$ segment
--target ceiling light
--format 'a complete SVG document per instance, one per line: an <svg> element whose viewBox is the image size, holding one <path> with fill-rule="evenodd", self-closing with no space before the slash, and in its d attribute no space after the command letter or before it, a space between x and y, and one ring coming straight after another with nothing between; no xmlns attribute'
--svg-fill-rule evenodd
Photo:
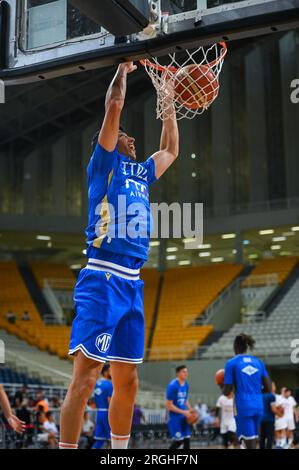
<svg viewBox="0 0 299 470"><path fill-rule="evenodd" d="M286 239L286 237L284 236L279 236L277 237L273 237L272 240L274 242L278 242L285 241Z"/></svg>
<svg viewBox="0 0 299 470"><path fill-rule="evenodd" d="M46 241L50 241L51 240L51 236L41 235L37 235L36 238L38 240Z"/></svg>
<svg viewBox="0 0 299 470"><path fill-rule="evenodd" d="M299 231L299 226L295 226L290 229L294 232L297 231Z"/></svg>
<svg viewBox="0 0 299 470"><path fill-rule="evenodd" d="M274 232L274 230L272 229L267 229L265 230L260 230L259 233L261 235L266 235L273 234Z"/></svg>
<svg viewBox="0 0 299 470"><path fill-rule="evenodd" d="M176 255L170 255L165 258L170 261L172 260L175 260L177 258Z"/></svg>
<svg viewBox="0 0 299 470"><path fill-rule="evenodd" d="M243 240L243 245L249 245L250 243L250 241L246 239L247 240Z"/></svg>
<svg viewBox="0 0 299 470"><path fill-rule="evenodd" d="M215 263L219 262L223 262L224 260L224 258L222 257L214 257L216 258L212 258L211 261L211 262Z"/></svg>
<svg viewBox="0 0 299 470"><path fill-rule="evenodd" d="M284 231L283 236L287 237L291 236L295 236L295 233L293 232L285 232Z"/></svg>
<svg viewBox="0 0 299 470"><path fill-rule="evenodd" d="M149 243L150 247L153 247L160 246L160 241L152 241Z"/></svg>
<svg viewBox="0 0 299 470"><path fill-rule="evenodd" d="M211 255L211 253L209 252L200 252L199 255L199 257L210 257Z"/></svg>
<svg viewBox="0 0 299 470"><path fill-rule="evenodd" d="M281 249L281 245L273 245L269 248L271 248L271 250L280 250Z"/></svg>
<svg viewBox="0 0 299 470"><path fill-rule="evenodd" d="M176 247L168 247L166 251L169 252L174 252L178 251L178 248Z"/></svg>
<svg viewBox="0 0 299 470"><path fill-rule="evenodd" d="M209 249L213 246L210 244L201 244L200 246L199 244L197 248L200 249Z"/></svg>
<svg viewBox="0 0 299 470"><path fill-rule="evenodd" d="M182 260L181 262L180 260L178 264L182 266L186 265L190 265L191 263L191 261L189 260Z"/></svg>
<svg viewBox="0 0 299 470"><path fill-rule="evenodd" d="M192 153L191 156L192 159L195 159L196 158L196 154L194 153Z"/></svg>
<svg viewBox="0 0 299 470"><path fill-rule="evenodd" d="M247 258L252 259L257 259L258 258L258 254L251 254L247 256L249 257Z"/></svg>
<svg viewBox="0 0 299 470"><path fill-rule="evenodd" d="M187 238L183 239L183 243L186 244L192 243L197 244L197 246L201 244L202 244L202 237L194 237L192 238Z"/></svg>
<svg viewBox="0 0 299 470"><path fill-rule="evenodd" d="M229 234L225 234L221 235L221 238L224 239L232 239L236 237L236 234L235 233L231 233Z"/></svg>
<svg viewBox="0 0 299 470"><path fill-rule="evenodd" d="M85 255L86 255L87 251L85 248L83 251L82 249L82 254Z"/></svg>
<svg viewBox="0 0 299 470"><path fill-rule="evenodd" d="M192 172L192 176L194 179L197 175L196 172Z"/></svg>

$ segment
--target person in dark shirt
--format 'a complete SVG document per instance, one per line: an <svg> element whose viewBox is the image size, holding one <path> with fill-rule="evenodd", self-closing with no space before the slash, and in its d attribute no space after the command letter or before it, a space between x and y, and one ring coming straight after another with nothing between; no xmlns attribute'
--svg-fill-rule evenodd
<svg viewBox="0 0 299 470"><path fill-rule="evenodd" d="M28 393L26 385L23 385L21 389L16 391L14 398L14 406L16 406L16 400L19 400L20 403L23 403L25 400L27 404L28 398Z"/></svg>
<svg viewBox="0 0 299 470"><path fill-rule="evenodd" d="M133 423L132 421L133 426L135 425L139 425L143 422L141 421L145 422L145 418L142 409L136 404L134 404L133 415Z"/></svg>
<svg viewBox="0 0 299 470"><path fill-rule="evenodd" d="M261 421L260 432L260 449L272 449L274 440L275 428L275 416L276 408L275 385L276 384L272 383L272 388L271 393L264 393L263 396L264 409L264 413L263 417Z"/></svg>

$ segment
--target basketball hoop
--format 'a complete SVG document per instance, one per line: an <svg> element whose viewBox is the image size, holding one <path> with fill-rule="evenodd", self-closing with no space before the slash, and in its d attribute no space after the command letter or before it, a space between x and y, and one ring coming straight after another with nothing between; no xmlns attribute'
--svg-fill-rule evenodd
<svg viewBox="0 0 299 470"><path fill-rule="evenodd" d="M202 46L192 51L187 50L169 54L165 60L169 62L165 64L160 63L157 57L153 57L152 60L145 59L140 61L143 66L150 77L157 92L157 119L167 119L172 116L175 109L178 120L185 118L190 119L205 112L217 98L219 91L219 77L227 51L227 46L223 41L206 48Z"/></svg>

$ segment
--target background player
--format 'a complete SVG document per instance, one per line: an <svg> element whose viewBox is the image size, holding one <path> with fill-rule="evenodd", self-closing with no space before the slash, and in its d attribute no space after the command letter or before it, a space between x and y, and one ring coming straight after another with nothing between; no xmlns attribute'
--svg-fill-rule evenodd
<svg viewBox="0 0 299 470"><path fill-rule="evenodd" d="M231 392L228 396L222 394L218 399L216 404L217 410L217 416L219 411L221 412L220 427L220 431L222 438L223 442L223 446L227 449L232 444L235 446L237 442L236 435L236 424L234 414L233 392Z"/></svg>
<svg viewBox="0 0 299 470"><path fill-rule="evenodd" d="M95 442L92 449L101 449L106 441L110 442L110 429L108 417L109 406L111 399L113 391L113 386L111 381L110 368L110 364L105 364L102 369L101 374L103 378L99 379L96 384L94 394L94 398L97 410L96 424L94 436Z"/></svg>
<svg viewBox="0 0 299 470"><path fill-rule="evenodd" d="M283 387L281 395L278 400L279 405L283 408L284 412L283 417L276 419L276 430L280 432L277 442L277 447L288 448L292 448L294 439L294 431L296 427L295 420L295 409L297 405L296 401L292 395L292 390L289 388Z"/></svg>
<svg viewBox="0 0 299 470"><path fill-rule="evenodd" d="M168 384L166 392L166 408L169 413L168 427L172 439L172 443L169 449L177 449L183 444L185 449L190 449L190 427L187 421L187 419L192 417L192 409L188 401L189 385L187 381L188 375L188 371L185 365L181 365L176 368L176 379L173 380Z"/></svg>
<svg viewBox="0 0 299 470"><path fill-rule="evenodd" d="M23 433L25 430L26 423L18 418L13 413L10 405L9 400L2 384L0 384L0 406L2 409L4 415L9 425L12 429L18 433Z"/></svg>
<svg viewBox="0 0 299 470"><path fill-rule="evenodd" d="M276 387L274 382L272 382L272 388L271 393L264 393L263 395L264 413L261 421L260 432L260 449L272 449L274 441L275 425L275 416L277 412L276 403L276 398L275 393Z"/></svg>
<svg viewBox="0 0 299 470"><path fill-rule="evenodd" d="M75 356L72 380L62 408L60 448L71 449L77 448L84 412L88 397L92 394L103 363L109 359L114 390L109 409L109 421L111 429L111 442L112 448L122 449L127 448L130 436L133 408L138 387L137 366L143 361L144 339L143 282L139 277L140 269L148 257L150 222L149 185L158 179L177 158L179 140L177 123L173 100L173 90L170 86L165 87L165 97L174 111L164 118L159 151L142 163L136 163L135 140L120 129L120 118L125 100L128 74L137 70L131 61L120 65L106 95L104 122L97 137L94 152L88 166L89 223L86 231L88 264L80 273L75 290L75 301L76 317L73 321L69 353ZM133 203L139 206L138 224L136 224L136 214L129 210ZM129 233L131 225L142 227L142 233ZM125 199L125 207L118 207L119 195ZM114 214L110 211L113 206Z"/></svg>
<svg viewBox="0 0 299 470"><path fill-rule="evenodd" d="M277 411L275 422L275 438L276 448L285 448L287 444L287 425L285 417L284 398L284 393L285 387L281 387L280 394L276 394L276 401L275 403Z"/></svg>
<svg viewBox="0 0 299 470"><path fill-rule="evenodd" d="M271 392L271 382L265 366L261 360L247 353L248 348L253 349L255 342L253 338L244 334L241 334L235 337L234 345L234 349L236 356L228 361L225 366L225 372L223 394L229 396L233 389L235 398L237 434L243 448L251 449L255 449L259 435L259 430L260 424L264 411L262 392L263 386L265 392Z"/></svg>

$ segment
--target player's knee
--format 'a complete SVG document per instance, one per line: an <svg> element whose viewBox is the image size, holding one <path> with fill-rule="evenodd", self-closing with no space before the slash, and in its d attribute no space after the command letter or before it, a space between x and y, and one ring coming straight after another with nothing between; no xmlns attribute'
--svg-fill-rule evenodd
<svg viewBox="0 0 299 470"><path fill-rule="evenodd" d="M122 380L115 384L115 389L123 392L131 396L135 396L137 392L138 388L138 379L137 372L134 371L134 372L123 377Z"/></svg>
<svg viewBox="0 0 299 470"><path fill-rule="evenodd" d="M77 394L83 397L87 398L92 395L95 386L96 380L93 376L77 376L73 378L71 385L72 392Z"/></svg>

